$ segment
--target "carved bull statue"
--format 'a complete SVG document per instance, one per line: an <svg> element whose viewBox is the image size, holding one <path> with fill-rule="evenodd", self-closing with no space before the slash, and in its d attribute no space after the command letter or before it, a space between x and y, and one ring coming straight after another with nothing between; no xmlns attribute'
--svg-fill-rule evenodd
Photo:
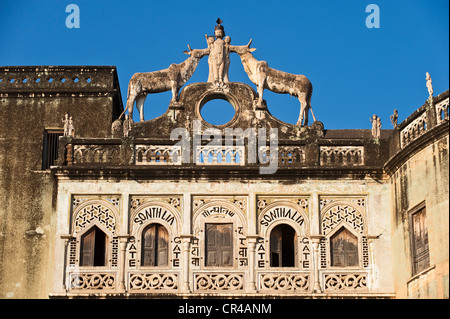
<svg viewBox="0 0 450 319"><path fill-rule="evenodd" d="M239 46L230 46L230 51L235 52L240 56L244 69L251 81L257 86L258 97L258 103L263 102L263 92L265 88L273 92L284 94L288 93L292 96L296 96L299 100L300 104L300 113L296 125L301 126L308 124L308 114L310 109L315 122L315 118L310 104L312 93L312 85L306 76L292 74L273 69L268 66L267 62L255 59L251 53L257 49L255 48L250 48L251 39L247 45Z"/></svg>
<svg viewBox="0 0 450 319"><path fill-rule="evenodd" d="M180 64L172 64L166 69L158 71L143 73L135 73L131 78L128 86L127 101L126 107L118 119L121 119L127 109L131 119L132 115L134 103L136 100L136 106L140 113L140 122L144 121L143 106L148 93L156 93L165 92L171 90L172 92L172 96L171 103L176 103L178 100L178 93L180 88L188 81L195 71L199 63L200 59L209 53L209 49L196 49L192 50L188 44L189 51L182 52L190 56Z"/></svg>

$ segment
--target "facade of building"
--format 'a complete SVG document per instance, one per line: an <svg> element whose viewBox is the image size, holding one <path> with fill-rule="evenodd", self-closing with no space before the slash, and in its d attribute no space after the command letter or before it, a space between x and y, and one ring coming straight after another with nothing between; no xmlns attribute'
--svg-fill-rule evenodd
<svg viewBox="0 0 450 319"><path fill-rule="evenodd" d="M255 90L246 84L234 82L220 85L210 82L189 84L182 89L176 102L170 104L165 114L153 120L133 123L118 118L124 110L115 67L3 67L0 71L0 166L0 215L0 295L4 298L33 298L122 297L134 298L183 297L237 297L380 298L448 298L448 167L449 91L430 98L404 121L391 130L327 130L317 119L310 125L290 125L273 117ZM235 117L225 125L215 127L201 117L201 107L211 99L225 99L235 108ZM73 119L73 127L63 126L66 114Z"/></svg>

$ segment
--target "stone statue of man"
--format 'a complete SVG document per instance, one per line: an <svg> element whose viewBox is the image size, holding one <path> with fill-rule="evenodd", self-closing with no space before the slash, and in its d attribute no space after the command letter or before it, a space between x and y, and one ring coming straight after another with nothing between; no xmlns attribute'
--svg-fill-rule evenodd
<svg viewBox="0 0 450 319"><path fill-rule="evenodd" d="M381 134L381 118L374 114L370 119L370 120L372 124L372 137L377 139L380 138Z"/></svg>
<svg viewBox="0 0 450 319"><path fill-rule="evenodd" d="M433 95L433 91L432 80L430 75L427 71L426 74L426 86L428 90L429 96L430 99Z"/></svg>
<svg viewBox="0 0 450 319"><path fill-rule="evenodd" d="M398 117L398 113L397 109L394 109L394 114L391 115L390 118L392 124L394 128L397 127Z"/></svg>
<svg viewBox="0 0 450 319"><path fill-rule="evenodd" d="M221 25L222 21L218 18L217 23L218 23L215 27L215 37L205 35L207 42L209 50L209 59L208 57L209 71L208 82L217 83L229 82L228 78L229 56L230 51L228 48L230 40L228 36L225 42L225 32L223 26Z"/></svg>

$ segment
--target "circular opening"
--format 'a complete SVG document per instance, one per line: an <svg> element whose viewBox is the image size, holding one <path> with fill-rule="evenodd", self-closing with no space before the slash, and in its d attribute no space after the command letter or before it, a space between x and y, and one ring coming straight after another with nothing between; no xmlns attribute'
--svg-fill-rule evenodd
<svg viewBox="0 0 450 319"><path fill-rule="evenodd" d="M235 115L236 112L233 106L227 100L220 98L215 98L205 103L201 108L200 113L203 119L210 124L215 126L219 126L224 125L231 121Z"/></svg>

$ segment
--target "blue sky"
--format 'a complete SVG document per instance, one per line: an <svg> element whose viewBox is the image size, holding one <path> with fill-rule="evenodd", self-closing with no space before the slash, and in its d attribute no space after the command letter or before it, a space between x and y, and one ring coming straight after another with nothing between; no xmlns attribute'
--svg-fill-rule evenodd
<svg viewBox="0 0 450 319"><path fill-rule="evenodd" d="M290 73L307 75L313 85L312 106L316 119L324 123L325 129L371 128L369 118L374 113L381 117L384 128L391 128L389 117L395 108L399 110L399 121L403 120L424 103L428 96L425 79L426 71L432 75L435 96L449 88L449 4L447 0L378 0L262 1L234 0L184 1L54 0L26 1L0 0L0 66L25 65L113 65L117 67L123 100L125 104L128 81L134 73L155 71L166 68L172 63L181 63L187 56L182 53L189 43L192 48L206 48L204 34L213 34L216 18L221 17L226 33L235 45L247 44L252 37L255 57L268 62L269 66ZM266 90L264 95L271 113L282 121L295 124L299 113L299 102L295 97L273 93ZM162 115L167 110L171 92L148 95L145 105L145 120ZM231 81L247 83L256 90L255 85L250 82L237 55L232 53L229 75ZM80 10L80 28L67 29L65 7L72 3L78 5ZM366 28L366 5L377 4L380 10L380 28ZM203 58L188 84L206 81L208 76L207 58ZM213 115L220 118L230 115L218 109L206 115L213 123ZM135 110L134 119L139 120Z"/></svg>

